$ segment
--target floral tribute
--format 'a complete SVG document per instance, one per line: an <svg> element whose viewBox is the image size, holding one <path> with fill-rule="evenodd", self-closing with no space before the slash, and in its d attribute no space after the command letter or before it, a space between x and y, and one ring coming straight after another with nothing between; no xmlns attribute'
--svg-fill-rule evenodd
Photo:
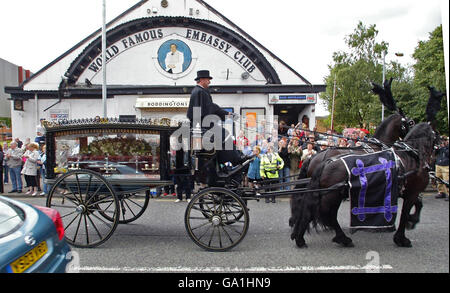
<svg viewBox="0 0 450 293"><path fill-rule="evenodd" d="M113 138L99 139L91 142L88 146L81 149L81 154L88 154L98 156L102 156L106 154L110 156L128 156L143 155L147 153L151 153L152 149L151 145L142 139L128 138L115 137L117 138Z"/></svg>

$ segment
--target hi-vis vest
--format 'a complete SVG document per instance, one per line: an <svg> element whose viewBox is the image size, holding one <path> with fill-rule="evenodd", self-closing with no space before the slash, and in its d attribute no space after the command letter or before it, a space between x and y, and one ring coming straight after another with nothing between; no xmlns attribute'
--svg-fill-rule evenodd
<svg viewBox="0 0 450 293"><path fill-rule="evenodd" d="M284 162L282 158L277 154L279 153L272 153L270 154L266 154L262 156L260 166L260 171L261 177L265 177L270 179L279 177L278 173L278 169L282 169L284 166ZM270 156L271 158L268 157Z"/></svg>

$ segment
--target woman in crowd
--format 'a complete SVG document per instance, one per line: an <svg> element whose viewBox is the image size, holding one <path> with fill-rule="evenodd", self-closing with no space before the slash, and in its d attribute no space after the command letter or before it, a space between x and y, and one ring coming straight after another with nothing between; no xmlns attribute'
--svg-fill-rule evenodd
<svg viewBox="0 0 450 293"><path fill-rule="evenodd" d="M290 153L290 174L291 176L295 175L299 173L299 164L301 160L302 154L302 149L300 145L299 144L299 138L297 137L293 137L289 144L288 149L289 155Z"/></svg>
<svg viewBox="0 0 450 293"><path fill-rule="evenodd" d="M348 147L347 140L344 138L339 138L338 143L338 147Z"/></svg>
<svg viewBox="0 0 450 293"><path fill-rule="evenodd" d="M39 147L37 143L29 143L26 148L28 148L23 155L23 158L26 160L23 166L21 174L23 174L25 178L26 183L29 188L28 192L25 193L34 196L38 195L36 178L37 176L37 162L40 156L38 151Z"/></svg>
<svg viewBox="0 0 450 293"><path fill-rule="evenodd" d="M303 150L303 154L301 158L302 163L303 162L307 159L311 158L312 156L316 154L316 152L313 147L314 147L312 142L307 142L307 146L305 150Z"/></svg>
<svg viewBox="0 0 450 293"><path fill-rule="evenodd" d="M43 182L43 186L42 190L43 192L39 195L43 196L48 195L49 189L48 185L45 182L45 175L46 171L45 167L46 159L46 145L42 145L42 150L38 159L37 163L40 167L40 170L41 176Z"/></svg>
<svg viewBox="0 0 450 293"><path fill-rule="evenodd" d="M278 153L282 160L283 160L284 164L283 168L282 169L281 168L279 173L280 183L289 183L290 181L290 177L289 179L290 173L290 155L288 151L287 142L286 136L281 138L278 144L279 146ZM287 186L281 187L281 190L285 189L286 190L290 190L290 186L286 185Z"/></svg>

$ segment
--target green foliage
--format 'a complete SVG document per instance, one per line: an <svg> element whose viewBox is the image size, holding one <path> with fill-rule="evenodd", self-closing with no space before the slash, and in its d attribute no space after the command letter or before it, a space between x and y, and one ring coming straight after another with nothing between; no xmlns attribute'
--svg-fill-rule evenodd
<svg viewBox="0 0 450 293"><path fill-rule="evenodd" d="M0 117L0 126L1 126L5 125L6 127L11 128L11 118L7 117Z"/></svg>
<svg viewBox="0 0 450 293"><path fill-rule="evenodd" d="M382 85L383 55L388 53L389 44L385 42L376 42L378 31L375 25L365 26L361 21L354 32L346 37L345 41L348 47L348 51L333 52L333 65L329 65L330 74L324 78L328 89L320 96L326 103L331 114L334 87L334 83L336 79L336 88L334 122L334 129L339 125L345 127L368 127L368 125L379 125L381 121L381 103L378 97L371 92L371 81ZM408 117L412 118L418 123L426 120L425 111L429 96L428 86L432 86L442 92L446 92L442 26L438 26L430 35L429 40L419 42L413 56L417 63L410 67L403 67L395 61L385 64L386 79L394 78L392 85L392 92L397 104L405 113ZM441 109L437 116L437 122L438 130L444 134L448 134L448 114L446 98L443 98ZM389 111L385 110L385 117L390 115Z"/></svg>
<svg viewBox="0 0 450 293"><path fill-rule="evenodd" d="M416 98L408 103L412 111L416 114L414 118L420 121L425 121L426 117L425 112L426 106L429 96L429 92L426 86L432 86L442 92L446 93L445 68L444 53L442 29L442 24L429 34L429 39L426 41L420 41L414 52L413 57L416 61L416 63L413 67L415 72L414 78L415 96ZM443 97L441 105L441 109L437 116L437 125L439 132L444 133L448 135L448 114L446 97Z"/></svg>
<svg viewBox="0 0 450 293"><path fill-rule="evenodd" d="M334 84L335 77L336 79L335 116L335 125L341 124L350 127L364 127L370 123L379 123L381 118L381 106L377 97L372 94L371 90L372 86L371 81L381 83L382 75L382 63L380 63L383 53L387 52L388 44L384 42L376 43L376 37L378 33L375 25L367 27L360 22L354 32L344 39L350 50L349 52L335 52L333 55L334 66L330 66L330 75L326 77L327 91L321 96L328 103L328 109L331 113Z"/></svg>

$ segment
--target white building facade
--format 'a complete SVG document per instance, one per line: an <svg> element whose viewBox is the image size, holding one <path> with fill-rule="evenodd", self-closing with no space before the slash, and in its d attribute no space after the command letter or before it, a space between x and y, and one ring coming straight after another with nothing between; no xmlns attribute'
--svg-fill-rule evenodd
<svg viewBox="0 0 450 293"><path fill-rule="evenodd" d="M311 122L310 129L314 127L314 114L318 93L326 90L324 85L313 85L258 42L202 0L177 0L149 1L145 0L138 3L107 24L106 74L107 78L107 117L166 118L182 119L186 115L190 94L195 84L197 70L209 70L213 78L210 87L214 102L227 110L241 115L241 126L244 131L256 126L260 120L276 115L288 124L300 121L306 115ZM23 138L36 136L35 129L40 120L75 119L90 118L103 115L102 94L102 71L101 32L99 29L17 87L4 87L14 105L12 113L13 136Z"/></svg>

